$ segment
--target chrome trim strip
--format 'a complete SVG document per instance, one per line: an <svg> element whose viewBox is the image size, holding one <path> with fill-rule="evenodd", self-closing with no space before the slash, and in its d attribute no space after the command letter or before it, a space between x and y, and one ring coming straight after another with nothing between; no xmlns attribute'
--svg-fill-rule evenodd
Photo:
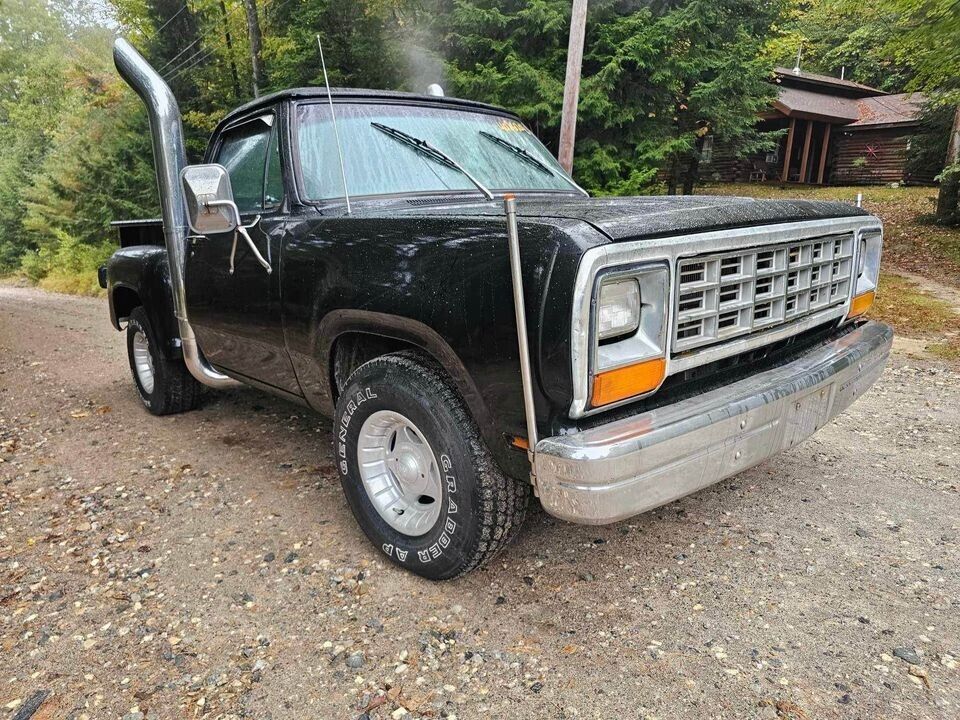
<svg viewBox="0 0 960 720"><path fill-rule="evenodd" d="M676 267L678 258L707 253L716 253L748 247L787 243L824 235L853 231L856 235L855 248L859 245L859 236L865 232L883 232L878 218L871 216L856 216L715 231L635 241L613 242L587 250L581 259L574 290L571 324L571 361L573 396L569 413L572 418L589 416L633 402L639 398L633 398L594 409L589 409L590 359L592 352L591 323L594 280L598 272L611 267L657 261L669 263L670 289L666 319L668 327L673 327L675 281ZM672 358L672 333L668 333L666 376L693 366L731 355L775 341L765 334L749 335L750 344L732 346L729 342L708 348L712 352L696 363L689 358ZM849 301L837 307L839 317L845 315L849 308ZM794 335L803 330L790 325ZM856 255L853 261L856 268Z"/></svg>
<svg viewBox="0 0 960 720"><path fill-rule="evenodd" d="M604 524L623 519L664 504L754 466L810 436L845 409L880 377L892 345L893 331L886 325L873 321L860 326L833 341L823 344L793 361L698 396L583 431L541 440L537 447L539 499L548 513L565 520L590 524Z"/></svg>

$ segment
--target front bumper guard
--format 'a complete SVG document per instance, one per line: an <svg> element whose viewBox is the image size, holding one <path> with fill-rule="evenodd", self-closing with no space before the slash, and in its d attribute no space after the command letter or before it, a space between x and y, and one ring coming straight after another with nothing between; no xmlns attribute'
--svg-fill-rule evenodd
<svg viewBox="0 0 960 720"><path fill-rule="evenodd" d="M835 340L819 346L792 362L686 400L576 433L542 439L536 446L537 484L542 505L548 513L562 519L585 524L604 524L614 522L662 505L748 469L807 438L849 406L880 377L889 354L894 332L886 325L872 320Z"/></svg>

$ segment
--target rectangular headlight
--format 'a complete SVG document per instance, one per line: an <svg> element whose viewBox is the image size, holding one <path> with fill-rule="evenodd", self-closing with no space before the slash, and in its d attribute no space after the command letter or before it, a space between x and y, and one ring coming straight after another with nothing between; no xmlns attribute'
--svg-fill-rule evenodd
<svg viewBox="0 0 960 720"><path fill-rule="evenodd" d="M639 285L635 277L603 283L600 289L597 320L598 326L598 336L601 341L630 334L636 331L640 322L640 306L641 302Z"/></svg>
<svg viewBox="0 0 960 720"><path fill-rule="evenodd" d="M610 405L654 391L662 382L666 364L666 311L668 299L668 270L666 264L652 263L647 265L608 269L600 274L595 292L593 349L590 366L591 397L590 404L594 407Z"/></svg>

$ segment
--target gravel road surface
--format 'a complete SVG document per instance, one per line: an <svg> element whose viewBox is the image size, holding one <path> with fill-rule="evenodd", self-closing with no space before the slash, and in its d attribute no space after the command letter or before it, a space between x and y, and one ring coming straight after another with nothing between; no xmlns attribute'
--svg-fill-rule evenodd
<svg viewBox="0 0 960 720"><path fill-rule="evenodd" d="M140 408L129 375L121 335L110 328L105 302L0 285L0 718L256 718L260 719L455 718L958 718L960 712L960 377L956 370L896 355L878 385L839 419L800 447L737 477L633 520L602 528L577 527L534 513L518 539L487 568L458 581L434 585L387 565L358 529L338 487L327 421L254 390L209 393L199 412L155 419Z"/></svg>

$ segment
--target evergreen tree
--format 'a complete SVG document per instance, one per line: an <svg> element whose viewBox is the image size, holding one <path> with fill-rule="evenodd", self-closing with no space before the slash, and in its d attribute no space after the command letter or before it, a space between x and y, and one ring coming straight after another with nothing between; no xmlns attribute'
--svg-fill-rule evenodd
<svg viewBox="0 0 960 720"><path fill-rule="evenodd" d="M756 133L755 116L775 95L768 68L759 57L766 35L783 10L781 3L762 0L691 0L638 7L636 2L612 1L594 3L589 16L578 122L578 142L574 167L577 178L587 189L623 195L645 191L665 169L669 187L691 193L699 174L699 153L705 136L712 134L735 152L749 152L772 142ZM563 0L454 0L446 42L456 93L508 106L530 123L553 148L559 129L570 5Z"/></svg>

